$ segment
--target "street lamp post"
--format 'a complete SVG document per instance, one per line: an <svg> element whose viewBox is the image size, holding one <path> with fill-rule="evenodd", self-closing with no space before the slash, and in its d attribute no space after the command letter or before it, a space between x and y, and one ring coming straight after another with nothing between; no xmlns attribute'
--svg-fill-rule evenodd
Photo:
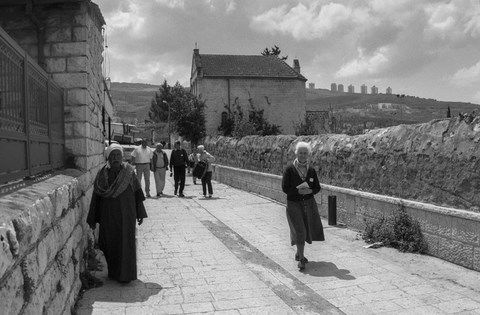
<svg viewBox="0 0 480 315"><path fill-rule="evenodd" d="M171 148L171 139L170 118L170 104L165 100L161 101L164 103L168 106L168 130L169 144L169 148Z"/></svg>

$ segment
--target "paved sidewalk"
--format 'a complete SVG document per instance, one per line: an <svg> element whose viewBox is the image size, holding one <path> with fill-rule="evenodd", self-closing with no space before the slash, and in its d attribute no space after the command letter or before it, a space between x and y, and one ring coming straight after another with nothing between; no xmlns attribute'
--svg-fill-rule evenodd
<svg viewBox="0 0 480 315"><path fill-rule="evenodd" d="M106 279L104 286L87 291L78 305L78 314L174 314L191 313L248 314L342 313L353 314L438 314L450 313L480 314L480 274L429 256L403 254L388 248L366 249L356 233L350 230L325 226L326 241L306 246L306 255L310 260L304 273L300 273L293 258L295 251L289 244L289 235L284 206L265 198L214 182L215 198L205 200L201 194L201 185L191 185L191 178L187 176L186 198L168 197L146 200L148 217L137 231L139 279L125 286ZM174 193L170 179L164 192Z"/></svg>

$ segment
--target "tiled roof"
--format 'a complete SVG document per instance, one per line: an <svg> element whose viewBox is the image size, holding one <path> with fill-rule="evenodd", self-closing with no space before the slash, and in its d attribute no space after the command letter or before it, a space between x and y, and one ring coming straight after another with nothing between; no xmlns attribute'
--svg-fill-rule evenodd
<svg viewBox="0 0 480 315"><path fill-rule="evenodd" d="M254 77L277 78L296 78L306 81L306 78L299 74L291 67L281 59L272 56L254 55L226 55L204 54L199 54L195 61L197 65L202 67L203 76L206 77L218 76L225 77Z"/></svg>

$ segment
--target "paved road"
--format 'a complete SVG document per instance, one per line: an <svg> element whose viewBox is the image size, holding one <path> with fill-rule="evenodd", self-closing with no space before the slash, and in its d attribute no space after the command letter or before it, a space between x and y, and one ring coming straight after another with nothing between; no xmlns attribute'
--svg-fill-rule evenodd
<svg viewBox="0 0 480 315"><path fill-rule="evenodd" d="M149 217L137 231L139 279L125 286L106 279L104 286L87 291L78 305L78 314L172 314L195 313L236 314L293 314L297 313L346 314L438 314L451 313L480 314L480 274L432 257L410 254L403 254L389 248L365 249L357 233L346 229L325 226L326 242L307 245L306 254L310 261L304 273L299 272L293 259L295 251L290 245L284 206L265 198L214 182L215 199L204 199L201 195L201 185L194 186L187 177L186 198L168 197L146 200L146 206ZM173 194L172 182L168 182L165 192ZM99 274L105 278L105 271Z"/></svg>

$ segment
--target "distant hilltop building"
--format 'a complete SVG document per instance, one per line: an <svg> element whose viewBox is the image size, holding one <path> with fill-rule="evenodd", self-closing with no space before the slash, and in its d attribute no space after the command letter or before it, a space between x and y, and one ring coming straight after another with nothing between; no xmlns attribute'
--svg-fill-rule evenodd
<svg viewBox="0 0 480 315"><path fill-rule="evenodd" d="M387 87L386 92L386 94L390 94L388 95L392 94L392 88L391 87Z"/></svg>
<svg viewBox="0 0 480 315"><path fill-rule="evenodd" d="M378 94L378 89L375 85L371 87L371 94L374 95Z"/></svg>
<svg viewBox="0 0 480 315"><path fill-rule="evenodd" d="M344 92L344 85L342 84L338 84L338 87L337 88L338 92Z"/></svg>
<svg viewBox="0 0 480 315"><path fill-rule="evenodd" d="M367 91L367 86L364 84L362 84L361 89L361 94L365 94L369 93Z"/></svg>
<svg viewBox="0 0 480 315"><path fill-rule="evenodd" d="M337 84L336 83L332 83L331 86L331 92L337 92Z"/></svg>
<svg viewBox="0 0 480 315"><path fill-rule="evenodd" d="M355 93L355 89L353 85L351 83L348 87L348 93Z"/></svg>
<svg viewBox="0 0 480 315"><path fill-rule="evenodd" d="M308 85L309 89L315 89L315 83L309 83Z"/></svg>
<svg viewBox="0 0 480 315"><path fill-rule="evenodd" d="M250 106L264 110L264 116L268 122L279 125L283 134L294 134L294 127L304 120L306 112L306 78L301 74L299 61L295 59L292 67L282 60L274 56L252 55L236 55L200 54L196 47L193 51L190 84L191 93L204 100L206 105L205 114L207 135L216 135L223 119L228 119L229 111L233 112L238 105L247 113Z"/></svg>

